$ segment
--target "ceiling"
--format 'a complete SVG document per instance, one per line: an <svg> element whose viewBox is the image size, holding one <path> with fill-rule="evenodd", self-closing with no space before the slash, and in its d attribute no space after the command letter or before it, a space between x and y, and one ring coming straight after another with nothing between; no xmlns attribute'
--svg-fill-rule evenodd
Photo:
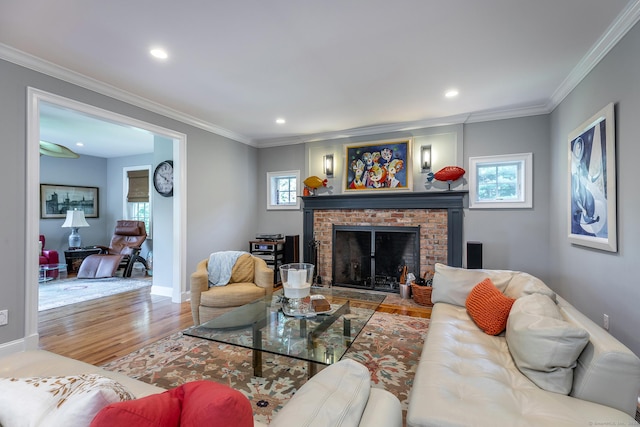
<svg viewBox="0 0 640 427"><path fill-rule="evenodd" d="M549 113L640 17L640 0L323 0L147 1L1 0L0 5L0 57L33 68L253 146L268 146L447 124ZM160 61L148 53L152 47L164 47L170 57ZM63 137L52 123L51 142L61 143ZM459 90L459 96L450 99L443 96L450 88ZM47 124L56 120L43 120L43 140ZM287 120L283 125L274 121L281 117ZM107 129L98 133L108 137Z"/></svg>

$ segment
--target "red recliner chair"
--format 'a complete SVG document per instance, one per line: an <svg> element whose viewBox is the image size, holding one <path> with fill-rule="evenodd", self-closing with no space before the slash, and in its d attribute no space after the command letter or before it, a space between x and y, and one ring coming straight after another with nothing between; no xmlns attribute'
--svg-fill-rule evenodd
<svg viewBox="0 0 640 427"><path fill-rule="evenodd" d="M59 264L59 255L57 251L53 250L45 250L45 242L46 240L44 235L39 235L40 247L41 248L39 256L39 265L50 264ZM58 277L58 270L52 270L47 272L47 277Z"/></svg>

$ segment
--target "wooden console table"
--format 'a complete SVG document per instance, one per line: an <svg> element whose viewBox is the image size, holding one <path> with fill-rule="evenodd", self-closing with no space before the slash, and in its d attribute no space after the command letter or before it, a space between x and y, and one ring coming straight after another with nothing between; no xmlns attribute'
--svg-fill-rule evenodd
<svg viewBox="0 0 640 427"><path fill-rule="evenodd" d="M67 272L71 274L76 274L78 271L83 260L87 257L93 254L98 254L102 251L98 248L92 247L88 247L84 248L67 250L64 251L65 257L67 264Z"/></svg>

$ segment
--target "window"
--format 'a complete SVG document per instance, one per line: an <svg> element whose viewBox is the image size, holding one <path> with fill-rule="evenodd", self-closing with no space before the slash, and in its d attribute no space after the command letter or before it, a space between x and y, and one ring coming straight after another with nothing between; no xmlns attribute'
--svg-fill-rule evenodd
<svg viewBox="0 0 640 427"><path fill-rule="evenodd" d="M124 219L144 221L148 235L151 236L151 216L150 191L150 178L149 180L151 166L140 166L138 167L130 167L124 169L124 175L123 179L124 183Z"/></svg>
<svg viewBox="0 0 640 427"><path fill-rule="evenodd" d="M268 190L267 207L268 210L284 209L299 209L300 205L300 200L298 196L298 192L300 176L300 170L292 171L271 172L267 173L267 192Z"/></svg>
<svg viewBox="0 0 640 427"><path fill-rule="evenodd" d="M469 198L470 196L469 208L532 208L532 153L478 157L469 158L470 179Z"/></svg>
<svg viewBox="0 0 640 427"><path fill-rule="evenodd" d="M126 219L133 220L144 221L146 226L147 234L150 234L151 215L150 204L149 202L127 202L127 212Z"/></svg>

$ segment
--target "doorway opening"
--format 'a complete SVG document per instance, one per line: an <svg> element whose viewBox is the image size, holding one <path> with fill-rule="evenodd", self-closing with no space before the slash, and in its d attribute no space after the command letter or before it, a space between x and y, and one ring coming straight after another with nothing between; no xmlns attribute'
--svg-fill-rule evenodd
<svg viewBox="0 0 640 427"><path fill-rule="evenodd" d="M163 272L155 271L156 277L159 273L165 276L163 283L170 283L172 288L156 288L177 303L186 301L188 297L185 278L186 248L186 226L185 222L186 210L186 181L184 172L186 168L186 135L129 117L33 88L28 88L27 169L27 189L26 270L26 275L29 279L26 285L26 335L29 346L37 346L38 332L38 268L37 257L28 254L37 254L38 248L40 197L40 156L39 152L40 130L40 107L45 104L73 110L113 123L136 128L152 133L156 139L166 142L165 146L174 163L176 172L174 176L174 197L167 201L169 214L163 223L164 231L169 225L169 229L160 239L160 234L156 233L156 245L155 256L162 255L166 260L167 269ZM165 254L157 254L160 247L164 248Z"/></svg>

